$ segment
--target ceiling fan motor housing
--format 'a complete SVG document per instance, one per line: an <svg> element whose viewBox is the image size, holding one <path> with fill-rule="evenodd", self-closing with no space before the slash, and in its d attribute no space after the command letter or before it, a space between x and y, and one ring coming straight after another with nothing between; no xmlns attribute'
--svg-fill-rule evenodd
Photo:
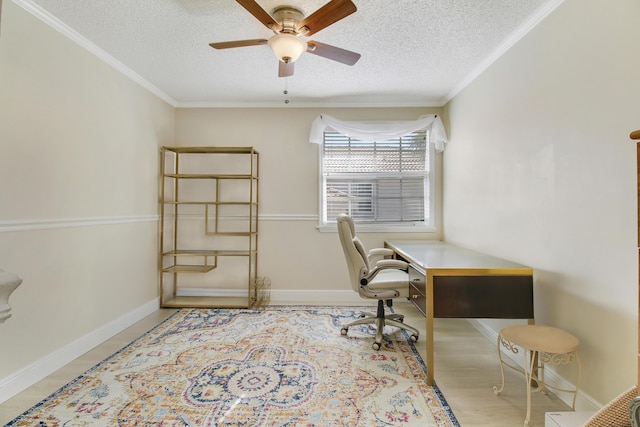
<svg viewBox="0 0 640 427"><path fill-rule="evenodd" d="M297 27L298 23L302 21L305 15L299 10L289 6L282 6L273 10L272 15L273 17L282 27L281 33L285 33L298 34L299 30Z"/></svg>

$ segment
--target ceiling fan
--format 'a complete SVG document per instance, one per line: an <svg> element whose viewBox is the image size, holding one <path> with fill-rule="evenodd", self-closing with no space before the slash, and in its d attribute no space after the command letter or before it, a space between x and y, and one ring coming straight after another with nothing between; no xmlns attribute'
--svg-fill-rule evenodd
<svg viewBox="0 0 640 427"><path fill-rule="evenodd" d="M355 12L356 7L351 0L332 0L305 18L299 9L288 6L281 6L274 9L270 15L254 0L235 0L275 34L269 39L256 39L211 43L210 46L216 49L222 49L262 45L268 45L274 52L279 60L279 77L287 77L294 74L294 63L304 51L348 65L354 65L359 59L361 55L351 51L315 41L303 41L301 36L310 36Z"/></svg>

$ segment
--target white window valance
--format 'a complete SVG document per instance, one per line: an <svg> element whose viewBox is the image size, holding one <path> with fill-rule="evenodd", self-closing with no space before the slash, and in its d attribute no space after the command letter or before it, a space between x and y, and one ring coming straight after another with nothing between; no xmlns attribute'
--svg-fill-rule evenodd
<svg viewBox="0 0 640 427"><path fill-rule="evenodd" d="M445 130L441 120L437 115L426 115L412 121L342 121L327 115L321 114L312 122L310 134L310 142L319 144L323 143L323 135L326 130L332 130L355 139L382 141L402 137L416 131L425 129L429 130L429 142L434 144L437 152L443 152L447 138Z"/></svg>

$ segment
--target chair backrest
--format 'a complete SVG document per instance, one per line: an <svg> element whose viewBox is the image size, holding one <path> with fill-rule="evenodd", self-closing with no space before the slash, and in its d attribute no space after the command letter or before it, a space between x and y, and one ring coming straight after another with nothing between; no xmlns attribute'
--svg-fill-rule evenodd
<svg viewBox="0 0 640 427"><path fill-rule="evenodd" d="M349 272L350 279L353 290L359 293L360 285L360 278L367 274L369 270L369 265L366 251L360 240L355 234L355 228L352 220L347 214L340 214L337 218L337 226L341 244L344 252Z"/></svg>

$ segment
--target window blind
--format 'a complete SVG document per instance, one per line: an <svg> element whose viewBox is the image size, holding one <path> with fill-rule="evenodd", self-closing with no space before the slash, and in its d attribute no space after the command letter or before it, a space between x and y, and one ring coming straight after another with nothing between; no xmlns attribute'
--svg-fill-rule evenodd
<svg viewBox="0 0 640 427"><path fill-rule="evenodd" d="M325 223L335 222L336 215L347 212L356 222L383 223L424 223L429 209L429 154L426 131L418 131L400 138L383 141L366 141L353 139L336 132L325 132L322 156L323 200L323 219Z"/></svg>

